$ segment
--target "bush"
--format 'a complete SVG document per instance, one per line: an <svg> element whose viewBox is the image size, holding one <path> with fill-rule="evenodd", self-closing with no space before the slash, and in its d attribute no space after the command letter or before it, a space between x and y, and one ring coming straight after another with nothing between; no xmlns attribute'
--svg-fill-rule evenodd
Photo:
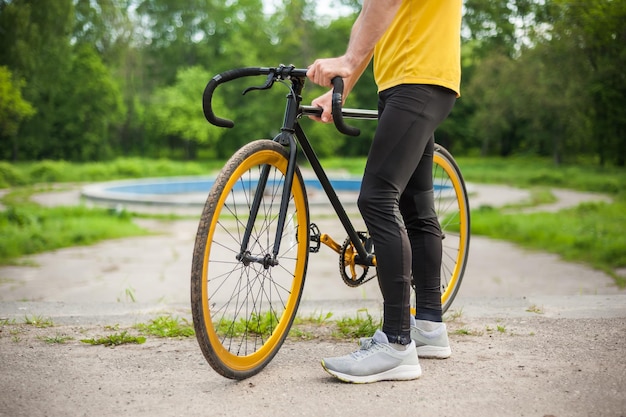
<svg viewBox="0 0 626 417"><path fill-rule="evenodd" d="M63 161L53 161L47 160L35 164L31 169L29 175L32 183L45 182L47 183L60 182L64 181L66 175L65 173L68 169L68 164Z"/></svg>
<svg viewBox="0 0 626 417"><path fill-rule="evenodd" d="M17 169L12 165L6 162L0 161L0 188L6 188L12 186L25 185L27 182L27 180L23 174Z"/></svg>

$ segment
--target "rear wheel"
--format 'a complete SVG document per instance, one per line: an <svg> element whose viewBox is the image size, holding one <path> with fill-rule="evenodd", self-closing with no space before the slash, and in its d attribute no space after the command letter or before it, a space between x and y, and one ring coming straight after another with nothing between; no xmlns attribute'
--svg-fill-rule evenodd
<svg viewBox="0 0 626 417"><path fill-rule="evenodd" d="M209 364L221 375L234 379L244 379L261 371L277 353L288 333L298 308L304 284L309 252L309 222L308 203L303 180L297 168L295 174L289 200L277 266L261 260L271 257L275 239L282 193L289 156L284 147L270 140L259 140L242 147L226 164L217 178L209 194L200 220L194 250L191 279L191 300L193 320L197 338L202 351ZM241 260L241 245L261 171L265 167L269 167L269 176L262 197L259 211L254 223L245 258Z"/></svg>

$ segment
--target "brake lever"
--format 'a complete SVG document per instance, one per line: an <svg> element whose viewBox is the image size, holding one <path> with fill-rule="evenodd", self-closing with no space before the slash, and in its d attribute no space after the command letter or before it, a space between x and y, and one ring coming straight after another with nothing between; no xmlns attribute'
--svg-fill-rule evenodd
<svg viewBox="0 0 626 417"><path fill-rule="evenodd" d="M273 85L275 80L275 75L273 71L267 76L267 78L263 86L254 86L246 88L243 92L242 95L246 95L247 93L251 91L264 90L270 89Z"/></svg>

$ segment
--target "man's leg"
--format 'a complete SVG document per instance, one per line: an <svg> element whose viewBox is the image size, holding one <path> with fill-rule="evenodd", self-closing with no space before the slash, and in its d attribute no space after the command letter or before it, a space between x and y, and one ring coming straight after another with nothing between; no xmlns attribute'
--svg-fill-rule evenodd
<svg viewBox="0 0 626 417"><path fill-rule="evenodd" d="M410 316L409 307L412 260L411 244L400 211L400 197L412 178L436 127L448 116L456 98L453 92L438 87L418 85L401 85L381 93L381 99L379 123L368 158L359 199L359 208L373 240L376 253L379 282L384 300L384 320L383 329L391 342L407 344L410 333ZM433 172L428 172L427 177L431 177Z"/></svg>

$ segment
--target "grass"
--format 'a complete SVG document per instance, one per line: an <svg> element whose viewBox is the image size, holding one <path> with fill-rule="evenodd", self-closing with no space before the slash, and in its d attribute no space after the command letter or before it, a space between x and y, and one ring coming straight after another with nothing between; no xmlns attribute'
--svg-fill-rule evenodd
<svg viewBox="0 0 626 417"><path fill-rule="evenodd" d="M299 315L296 316L290 330L289 335L292 338L303 340L308 340L317 338L316 337L315 333L319 328L332 326L332 321L330 320L334 314L330 312L325 314L321 313L314 313L307 317L303 317Z"/></svg>
<svg viewBox="0 0 626 417"><path fill-rule="evenodd" d="M209 161L185 162L162 159L155 160L138 158L119 158L113 161L105 162L71 163L64 161L46 161L12 164L0 160L0 188L30 185L45 183L82 182L90 182L134 178L142 178L172 176L206 175L223 167L224 161Z"/></svg>
<svg viewBox="0 0 626 417"><path fill-rule="evenodd" d="M486 158L472 157L455 157L466 181L478 183L504 184L517 187L531 188L536 186L562 188L603 193L626 197L626 190L623 186L626 181L626 169L617 167L602 167L592 164L562 165L557 167L550 160L533 157ZM330 170L343 170L355 175L362 175L366 158L327 158L322 161L323 168Z"/></svg>
<svg viewBox="0 0 626 417"><path fill-rule="evenodd" d="M586 203L574 208L562 210L556 213L536 213L520 214L509 208L497 209L486 207L472 210L471 233L513 242L529 249L554 253L567 261L585 263L612 276L618 288L626 288L626 278L616 273L617 269L626 267L626 186L626 169L615 167L599 167L595 165L567 165L556 167L548 160L518 157L514 158L457 158L466 181L477 183L495 183L531 189L531 204L545 204L550 202L550 197L546 195L550 187L608 194L614 199L614 203Z"/></svg>
<svg viewBox="0 0 626 417"><path fill-rule="evenodd" d="M550 189L546 187L532 187L529 189L530 197L528 200L523 202L505 205L502 209L513 210L518 210L520 209L534 207L538 205L548 204L557 202L557 199Z"/></svg>
<svg viewBox="0 0 626 417"><path fill-rule="evenodd" d="M96 338L82 339L81 338L81 342L92 345L103 345L109 347L113 347L125 344L142 344L146 342L146 338L142 336L137 336L129 334L127 331L121 331L123 332L116 333L106 336Z"/></svg>
<svg viewBox="0 0 626 417"><path fill-rule="evenodd" d="M220 336L236 337L244 335L253 334L264 336L270 335L277 325L279 319L272 310L261 314L252 313L249 318L243 317L236 321L226 319L222 319L217 323L216 331Z"/></svg>
<svg viewBox="0 0 626 417"><path fill-rule="evenodd" d="M73 206L43 207L28 201L28 197L36 190L33 189L19 189L4 196L1 202L5 205L6 209L0 211L0 264L8 264L15 263L18 257L68 247L92 244L102 240L141 235L146 235L147 232L132 222L132 216L127 212L81 206Z"/></svg>
<svg viewBox="0 0 626 417"><path fill-rule="evenodd" d="M33 316L25 316L24 321L25 324L33 326L39 328L44 328L53 327L54 325L52 319L37 315Z"/></svg>
<svg viewBox="0 0 626 417"><path fill-rule="evenodd" d="M151 320L147 323L141 323L133 326L143 334L164 338L175 338L190 337L196 335L193 326L187 319L168 316L161 316Z"/></svg>
<svg viewBox="0 0 626 417"><path fill-rule="evenodd" d="M338 333L341 338L350 338L371 337L374 332L381 327L382 323L380 319L376 320L371 316L367 310L359 310L355 317L344 317L337 321L336 324Z"/></svg>
<svg viewBox="0 0 626 417"><path fill-rule="evenodd" d="M170 315L160 316L151 320L147 323L138 323L133 327L143 335L164 338L181 338L194 336L195 333L193 328L186 319L174 317ZM93 345L116 346L127 344L142 344L146 342L146 337L142 336L132 335L126 330L119 331L119 325L112 325L105 328L116 332L106 336L86 339L82 339L81 342Z"/></svg>
<svg viewBox="0 0 626 417"><path fill-rule="evenodd" d="M626 197L626 191L623 186L626 181L626 169L617 167L601 167L591 164L566 165L556 166L549 160L537 158L514 157L510 158L470 158L458 157L457 161L463 173L464 177L468 182L502 184L527 188L539 185L546 187L562 188L603 193L618 196Z"/></svg>
<svg viewBox="0 0 626 417"><path fill-rule="evenodd" d="M307 340L317 338L319 334L335 339L353 339L363 337L370 337L382 324L380 319L375 319L366 309L356 311L356 316L346 316L336 320L331 320L333 313L319 313L306 317L296 316L290 330L289 336L296 339ZM234 322L227 320L220 320L217 324L217 333L222 336L235 337L254 334L265 337L269 336L277 324L277 320L273 313L268 312L260 315L252 315L251 321L242 318ZM320 331L321 327L327 330Z"/></svg>

